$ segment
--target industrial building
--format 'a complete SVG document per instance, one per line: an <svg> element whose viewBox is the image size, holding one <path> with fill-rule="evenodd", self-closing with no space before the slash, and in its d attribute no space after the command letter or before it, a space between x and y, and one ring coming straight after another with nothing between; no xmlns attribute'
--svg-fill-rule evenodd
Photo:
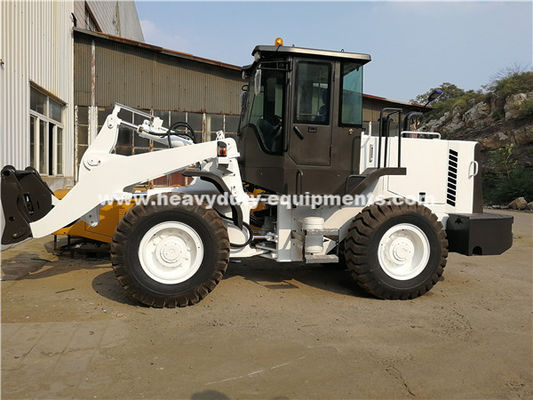
<svg viewBox="0 0 533 400"><path fill-rule="evenodd" d="M83 153L96 135L105 118L116 102L151 112L164 120L166 126L176 121L187 121L202 140L209 140L218 129L234 135L237 131L240 111L239 98L243 83L240 67L169 50L139 42L98 33L75 29L74 101L76 113L76 144L75 164L77 165ZM127 129L122 129L119 134L116 153L127 155L150 151L152 145L148 140L136 137ZM132 118L132 115L121 115L122 118Z"/></svg>
<svg viewBox="0 0 533 400"><path fill-rule="evenodd" d="M240 110L239 100L242 84L241 67L162 48L144 43L100 33L74 29L75 44L74 95L77 115L76 122L76 166L91 140L96 135L107 114L111 111L115 102L152 112L163 119L167 125L179 121L187 121L196 132L200 133L203 140L211 139L217 130L224 130L227 135L237 133ZM377 121L382 107L402 107L405 111L422 110L426 107L365 94L363 98L363 122ZM116 151L120 154L132 154L150 151L150 142L135 136L125 128L119 135Z"/></svg>
<svg viewBox="0 0 533 400"><path fill-rule="evenodd" d="M203 140L208 140L217 131L222 129L229 134L235 134L238 128L242 80L241 67L162 48L145 43L134 3L122 1L65 1L61 2L0 2L2 28L0 74L0 88L3 98L1 106L1 165L11 164L20 169L30 165L37 169L53 190L74 184L80 159L116 102L151 112L164 119L167 126L174 121L187 121ZM363 94L363 122L376 121L382 107L401 107L405 110L423 110L424 107ZM116 152L125 155L156 150L158 146L134 135L126 129L120 132ZM167 184L182 183L168 178L157 183ZM125 119L134 117L121 115Z"/></svg>
<svg viewBox="0 0 533 400"><path fill-rule="evenodd" d="M0 105L0 165L10 164L22 169L29 165L35 167L53 188L72 184L74 180L74 45L73 28L79 27L144 41L135 5L132 1L71 1L0 1L0 91L2 98Z"/></svg>

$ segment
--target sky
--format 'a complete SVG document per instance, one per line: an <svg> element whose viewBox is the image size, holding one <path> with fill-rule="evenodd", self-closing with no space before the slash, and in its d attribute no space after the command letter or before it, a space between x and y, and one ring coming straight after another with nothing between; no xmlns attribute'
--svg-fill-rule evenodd
<svg viewBox="0 0 533 400"><path fill-rule="evenodd" d="M533 36L532 27L533 10L532 2L290 2L136 2L146 43L242 66L252 62L251 52L257 44L273 45L276 37L282 37L285 45L332 50L343 50L370 54L373 60L364 67L364 93L407 101L444 82L451 82L464 89L479 89L507 68L518 67L528 69L532 67Z"/></svg>

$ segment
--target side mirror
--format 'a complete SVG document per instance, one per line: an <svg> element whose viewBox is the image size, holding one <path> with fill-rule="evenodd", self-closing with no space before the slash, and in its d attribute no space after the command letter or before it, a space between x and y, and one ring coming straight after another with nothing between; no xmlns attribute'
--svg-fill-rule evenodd
<svg viewBox="0 0 533 400"><path fill-rule="evenodd" d="M248 85L243 85L240 95L241 111L245 109L248 97Z"/></svg>
<svg viewBox="0 0 533 400"><path fill-rule="evenodd" d="M258 68L256 71L254 78L254 93L256 96L259 95L259 94L261 90L261 69Z"/></svg>

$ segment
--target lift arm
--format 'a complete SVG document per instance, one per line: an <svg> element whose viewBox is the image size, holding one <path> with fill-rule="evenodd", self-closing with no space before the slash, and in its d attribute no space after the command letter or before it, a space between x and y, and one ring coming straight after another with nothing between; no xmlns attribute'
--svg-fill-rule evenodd
<svg viewBox="0 0 533 400"><path fill-rule="evenodd" d="M18 185L19 190L2 191L2 200L7 225L22 224L8 230L15 233L9 237L3 236L2 244L16 243L30 236L36 238L45 236L82 218L86 219L91 214L97 214L92 216L98 218L98 208L103 202L111 200L113 196L123 194L126 187L178 171L200 162L217 160L217 144L221 140L195 144L179 137L179 143L172 142L172 146L181 146L158 151L129 156L112 154L118 137L119 127L125 125L135 130L136 133L147 138L155 129L157 133L166 132L166 128L161 127L160 120L151 116L150 120L144 121L142 125L135 125L122 121L118 116L119 111L125 107L118 104L107 118L101 130L82 158L80 165L78 182L63 199L57 200L49 190L45 193L41 186L33 194L34 200L44 195L50 196L53 207L47 207L43 213L36 218L28 208L31 203L32 193L28 193L23 186ZM226 156L230 164L236 163L237 151L233 139L222 139L227 146L235 150ZM11 218L6 209L6 204L14 205L17 210L17 218ZM241 178L233 173L230 179L232 190L236 186L234 181ZM7 180L2 177L2 186L6 186ZM17 176L9 176L13 179Z"/></svg>
<svg viewBox="0 0 533 400"><path fill-rule="evenodd" d="M216 157L216 142L208 142L189 146L130 156L108 155L100 164L96 166L79 181L67 195L54 206L46 216L30 224L33 238L45 236L75 221L86 214L115 193L122 193L125 187L180 170L197 162Z"/></svg>

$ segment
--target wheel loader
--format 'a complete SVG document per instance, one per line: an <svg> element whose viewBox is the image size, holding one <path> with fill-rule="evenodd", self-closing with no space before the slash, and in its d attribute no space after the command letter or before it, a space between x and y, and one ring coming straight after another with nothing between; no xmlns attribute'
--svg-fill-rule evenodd
<svg viewBox="0 0 533 400"><path fill-rule="evenodd" d="M198 143L185 122L166 127L158 117L117 104L81 160L77 183L61 200L54 195L32 167L20 171L9 165L2 169L2 202L5 221L2 244L13 244L29 238L40 238L83 220L92 228L102 222L101 209L111 202L134 202L117 224L111 243L111 260L117 278L126 291L139 302L156 308L194 305L214 289L224 275L230 258L265 257L275 262L338 263L350 270L356 284L379 299L413 299L429 291L441 279L449 251L468 255L499 255L512 246L512 217L483 213L478 143L469 141L442 140L438 133L411 131L411 121L418 116L395 107L382 109L379 119L365 127L362 118L363 66L372 59L368 54L288 47L278 43L273 46L261 45L252 50L253 64L243 67L242 111L237 139L217 133L216 140ZM168 149L128 156L113 153L120 126L132 129L134 134L168 145ZM137 184L178 171L193 179L191 185L135 191ZM122 109L145 117L139 126L120 118ZM251 194L261 189L261 200ZM264 206L255 212L259 200Z"/></svg>

